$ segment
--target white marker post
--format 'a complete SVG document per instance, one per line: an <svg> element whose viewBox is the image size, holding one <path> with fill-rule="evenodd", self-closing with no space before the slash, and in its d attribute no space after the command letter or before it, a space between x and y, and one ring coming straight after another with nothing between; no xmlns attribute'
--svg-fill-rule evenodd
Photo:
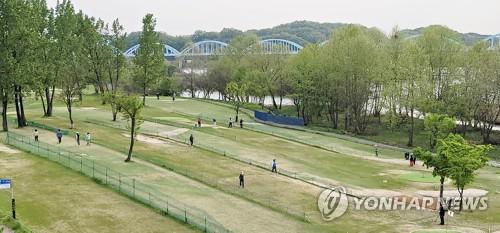
<svg viewBox="0 0 500 233"><path fill-rule="evenodd" d="M14 191L12 181L11 179L0 179L0 189L9 189L11 190L11 194L12 212L12 216L15 220L16 218L16 208L15 204Z"/></svg>

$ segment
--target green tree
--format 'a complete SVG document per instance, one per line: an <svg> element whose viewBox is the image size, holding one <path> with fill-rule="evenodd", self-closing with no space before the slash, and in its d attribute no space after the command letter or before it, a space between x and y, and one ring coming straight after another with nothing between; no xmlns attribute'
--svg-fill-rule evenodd
<svg viewBox="0 0 500 233"><path fill-rule="evenodd" d="M425 129L430 132L429 143L430 149L434 149L437 143L438 139L446 138L450 132L451 133L456 127L456 123L455 119L446 115L440 114L428 114L424 120Z"/></svg>
<svg viewBox="0 0 500 233"><path fill-rule="evenodd" d="M230 101L235 105L236 115L235 119L238 119L239 111L242 104L246 95L247 89L247 85L244 83L239 83L235 81L233 81L228 84L226 88L226 92L228 96Z"/></svg>
<svg viewBox="0 0 500 233"><path fill-rule="evenodd" d="M449 136L442 140L439 146L439 151L449 158L450 167L449 172L449 177L453 180L460 195L460 212L463 208L463 195L464 187L469 184L474 180L477 170L485 166L488 160L488 151L492 148L488 145L472 145L466 142L460 135L450 134Z"/></svg>
<svg viewBox="0 0 500 233"><path fill-rule="evenodd" d="M135 70L134 81L141 87L143 94L143 104L146 105L146 96L148 88L153 84L157 82L159 78L164 76L165 70L165 61L163 55L163 49L157 32L155 32L156 20L154 19L152 14L147 14L143 19L143 30L140 39L140 46L134 60Z"/></svg>
<svg viewBox="0 0 500 233"><path fill-rule="evenodd" d="M138 96L120 96L115 99L116 103L124 119L126 119L128 123L128 127L130 130L130 144L127 159L126 157L125 162L130 162L132 157L133 149L136 135L140 127L143 122L141 112L144 106L140 101Z"/></svg>

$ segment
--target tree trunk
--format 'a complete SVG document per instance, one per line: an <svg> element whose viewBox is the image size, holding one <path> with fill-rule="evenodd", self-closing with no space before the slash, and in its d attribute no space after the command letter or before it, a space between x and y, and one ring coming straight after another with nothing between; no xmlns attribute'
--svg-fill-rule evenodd
<svg viewBox="0 0 500 233"><path fill-rule="evenodd" d="M125 161L125 162L129 162L131 161L132 153L134 145L135 139L135 126L136 122L135 117L132 117L131 120L131 126L130 145L128 155Z"/></svg>
<svg viewBox="0 0 500 233"><path fill-rule="evenodd" d="M14 88L14 100L16 112L16 116L18 127L21 128L23 127L22 117L21 116L19 104L19 96L17 84Z"/></svg>
<svg viewBox="0 0 500 233"><path fill-rule="evenodd" d="M8 106L8 95L1 90L0 91L0 96L2 104L2 125L3 131L7 132L8 130L7 114Z"/></svg>
<svg viewBox="0 0 500 233"><path fill-rule="evenodd" d="M48 115L47 114L47 112L44 97L43 99L43 95L40 89L38 92L38 93L40 97L42 103L43 113L44 111L44 116Z"/></svg>
<svg viewBox="0 0 500 233"><path fill-rule="evenodd" d="M67 97L66 103L69 116L70 124L70 129L73 129L74 127L74 122L72 116L72 102L71 97Z"/></svg>
<svg viewBox="0 0 500 233"><path fill-rule="evenodd" d="M443 176L441 176L440 179L440 191L439 198L440 196L440 200L441 202L443 198L444 186L445 177Z"/></svg>
<svg viewBox="0 0 500 233"><path fill-rule="evenodd" d="M22 124L23 127L27 126L27 122L25 114L24 107L22 91L22 87L20 85L19 87L19 97L20 109Z"/></svg>
<svg viewBox="0 0 500 233"><path fill-rule="evenodd" d="M146 106L146 85L144 82L143 89L143 106Z"/></svg>
<svg viewBox="0 0 500 233"><path fill-rule="evenodd" d="M408 137L408 141L407 145L408 147L412 147L413 146L414 128L414 111L413 106L410 110L410 124Z"/></svg>
<svg viewBox="0 0 500 233"><path fill-rule="evenodd" d="M463 193L464 187L459 187L457 188L460 196L460 202L459 211L462 211L463 209Z"/></svg>

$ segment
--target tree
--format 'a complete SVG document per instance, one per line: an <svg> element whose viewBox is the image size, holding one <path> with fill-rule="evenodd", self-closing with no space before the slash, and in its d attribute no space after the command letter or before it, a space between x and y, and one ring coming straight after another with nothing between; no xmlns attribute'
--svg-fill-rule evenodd
<svg viewBox="0 0 500 233"><path fill-rule="evenodd" d="M240 108L243 102L246 95L247 89L247 85L244 83L239 83L235 81L233 81L228 84L226 88L226 92L228 96L230 101L235 105L236 114L236 118L234 119L238 119L238 116Z"/></svg>
<svg viewBox="0 0 500 233"><path fill-rule="evenodd" d="M57 41L57 53L58 57L57 62L58 70L57 74L59 85L61 89L61 97L67 108L70 122L70 127L74 128L74 121L72 115L72 108L74 100L74 97L79 95L83 86L81 83L85 76L87 70L88 58L83 51L83 47L84 41L83 36L84 32L82 26L85 20L83 13L76 14L72 5L69 1L64 1L56 7L56 16L54 24L55 38Z"/></svg>
<svg viewBox="0 0 500 233"><path fill-rule="evenodd" d="M477 170L485 166L488 160L488 151L492 148L488 145L472 145L466 142L460 135L450 134L449 136L442 140L439 148L440 153L444 154L449 160L450 167L449 172L449 177L453 180L460 195L460 212L463 208L463 195L464 187L469 184L474 180L476 170Z"/></svg>
<svg viewBox="0 0 500 233"><path fill-rule="evenodd" d="M115 69L114 70L114 77L111 75L113 72L110 70L110 74L109 76L111 88L111 95L116 97L118 90L119 85L118 84L121 76L126 65L126 59L123 54L126 44L126 34L123 27L119 22L117 18L113 23L112 28L111 41L113 56L113 64L108 67L109 69ZM116 121L119 110L117 104L116 106L115 101L109 101L112 108L112 120Z"/></svg>
<svg viewBox="0 0 500 233"><path fill-rule="evenodd" d="M424 121L425 129L430 132L429 143L431 149L434 149L436 145L438 139L446 138L445 137L456 128L456 123L455 119L442 114L430 114L425 117Z"/></svg>
<svg viewBox="0 0 500 233"><path fill-rule="evenodd" d="M165 61L163 55L163 49L157 32L155 32L156 20L154 19L152 14L147 14L143 19L143 30L140 39L140 46L134 59L135 71L134 80L141 87L143 96L143 105L146 105L146 101L147 89L161 77L164 76L165 70Z"/></svg>
<svg viewBox="0 0 500 233"><path fill-rule="evenodd" d="M127 120L128 124L128 128L130 129L130 144L127 159L126 157L125 162L129 162L131 161L134 144L136 134L140 128L140 126L143 122L141 114L142 108L145 106L140 101L138 96L120 96L115 99L116 103L122 114L123 118Z"/></svg>

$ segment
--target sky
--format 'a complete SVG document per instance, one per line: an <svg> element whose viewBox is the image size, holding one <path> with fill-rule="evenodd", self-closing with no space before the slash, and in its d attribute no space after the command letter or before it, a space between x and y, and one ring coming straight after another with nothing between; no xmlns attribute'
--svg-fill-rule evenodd
<svg viewBox="0 0 500 233"><path fill-rule="evenodd" d="M306 20L320 22L336 22L361 24L370 27L376 27L387 33L396 25L401 29L414 28L436 24L445 25L460 32L474 32L482 34L495 34L500 33L500 1L496 0L71 0L76 8L91 16L102 19L110 23L117 17L128 32L140 31L142 26L142 17L148 13L152 13L157 19L157 30L173 35L188 35L197 30L212 31L219 31L225 28L236 28L242 30L269 28L281 24L301 20ZM47 0L49 7L55 7L57 0Z"/></svg>

